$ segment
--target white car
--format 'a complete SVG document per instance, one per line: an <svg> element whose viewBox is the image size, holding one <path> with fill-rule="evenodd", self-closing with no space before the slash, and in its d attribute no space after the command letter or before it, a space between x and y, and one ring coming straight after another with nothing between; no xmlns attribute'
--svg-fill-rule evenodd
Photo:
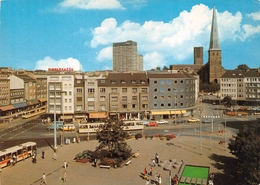
<svg viewBox="0 0 260 185"><path fill-rule="evenodd" d="M158 124L168 124L168 121L162 119L160 120L159 120Z"/></svg>
<svg viewBox="0 0 260 185"><path fill-rule="evenodd" d="M193 118L188 120L189 123L200 122L200 119L196 118Z"/></svg>

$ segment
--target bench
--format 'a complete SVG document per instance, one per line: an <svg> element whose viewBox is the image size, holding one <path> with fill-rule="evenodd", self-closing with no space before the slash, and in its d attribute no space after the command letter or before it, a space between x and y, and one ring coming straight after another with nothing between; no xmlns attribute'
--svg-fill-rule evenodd
<svg viewBox="0 0 260 185"><path fill-rule="evenodd" d="M187 177L182 176L180 182L183 183L185 182L185 178Z"/></svg>
<svg viewBox="0 0 260 185"><path fill-rule="evenodd" d="M196 178L192 178L191 184L196 184Z"/></svg>
<svg viewBox="0 0 260 185"><path fill-rule="evenodd" d="M203 179L202 181L202 185L207 185L207 179Z"/></svg>
<svg viewBox="0 0 260 185"><path fill-rule="evenodd" d="M98 167L103 168L110 169L110 166L108 165L101 165Z"/></svg>
<svg viewBox="0 0 260 185"><path fill-rule="evenodd" d="M131 162L131 160L130 160L126 162L125 165L128 166Z"/></svg>
<svg viewBox="0 0 260 185"><path fill-rule="evenodd" d="M186 184L190 184L191 178L192 177L187 177L185 181Z"/></svg>
<svg viewBox="0 0 260 185"><path fill-rule="evenodd" d="M201 185L202 180L199 178L197 180L197 185Z"/></svg>

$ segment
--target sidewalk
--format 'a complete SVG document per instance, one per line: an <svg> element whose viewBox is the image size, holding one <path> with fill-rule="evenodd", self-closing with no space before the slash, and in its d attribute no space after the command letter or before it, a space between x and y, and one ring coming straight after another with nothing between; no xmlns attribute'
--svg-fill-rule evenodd
<svg viewBox="0 0 260 185"><path fill-rule="evenodd" d="M211 150L209 148L209 139L202 139L202 155L200 155L200 141L198 137L196 140L196 148L194 148L194 137L186 137L182 136L180 141L178 137L172 140L168 141L157 139L149 140L151 139L128 140L127 142L132 148L132 152L140 150L140 158L134 158L129 166L125 166L121 168L113 169L115 168L105 169L95 168L89 163L82 164L74 162L73 159L76 154L87 149L94 150L98 143L97 141L87 141L62 146L58 146L57 156L57 160L53 160L53 151L50 147L38 148L37 163L33 164L30 158L24 161L18 162L15 166L4 168L0 174L1 185L27 185L40 184L40 180L42 173L46 173L48 185L57 185L61 184L74 185L97 185L101 184L112 185L122 185L145 184L145 181L140 176L145 167L149 172L149 164L151 164L151 159L154 158L155 153L159 153L159 159L162 160L175 159L179 162L184 159L185 164L208 166L216 173L224 173L220 170L215 168L217 161L212 160L210 156L212 155L231 156L228 149L224 151L223 145L219 145L217 141L212 141ZM169 185L169 171L166 171L157 166L153 168L153 174L158 173L162 175L163 185ZM64 170L62 166L64 160L68 161L67 176L67 182L63 183L62 178ZM172 168L172 176L177 173L178 169ZM44 149L45 153L45 159L41 159L41 153ZM150 178L154 180L154 176Z"/></svg>

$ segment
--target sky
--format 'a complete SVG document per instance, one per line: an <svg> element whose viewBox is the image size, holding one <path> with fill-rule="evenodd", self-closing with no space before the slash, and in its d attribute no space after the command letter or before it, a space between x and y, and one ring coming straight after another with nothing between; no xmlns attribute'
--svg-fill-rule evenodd
<svg viewBox="0 0 260 185"><path fill-rule="evenodd" d="M222 66L226 69L234 69L241 64L245 64L251 68L260 68L260 0L159 0L0 0L0 23L1 27L0 38L0 67L10 67L14 69L37 70L46 70L50 68L72 68L76 71L80 70L88 72L102 70L112 70L112 45L116 42L123 42L130 40L137 42L137 53L144 56L144 69L146 70L178 64L193 64L193 48L202 46L204 50L204 65L208 60L209 42L213 8L215 4L220 45L222 52Z"/></svg>

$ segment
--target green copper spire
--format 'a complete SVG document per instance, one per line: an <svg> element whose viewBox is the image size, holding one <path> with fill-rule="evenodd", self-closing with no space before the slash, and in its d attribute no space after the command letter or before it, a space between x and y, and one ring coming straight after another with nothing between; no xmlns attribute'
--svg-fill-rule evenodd
<svg viewBox="0 0 260 185"><path fill-rule="evenodd" d="M218 35L218 29L217 24L216 13L215 6L214 4L213 10L212 23L211 28L210 43L209 50L220 50L219 40Z"/></svg>

